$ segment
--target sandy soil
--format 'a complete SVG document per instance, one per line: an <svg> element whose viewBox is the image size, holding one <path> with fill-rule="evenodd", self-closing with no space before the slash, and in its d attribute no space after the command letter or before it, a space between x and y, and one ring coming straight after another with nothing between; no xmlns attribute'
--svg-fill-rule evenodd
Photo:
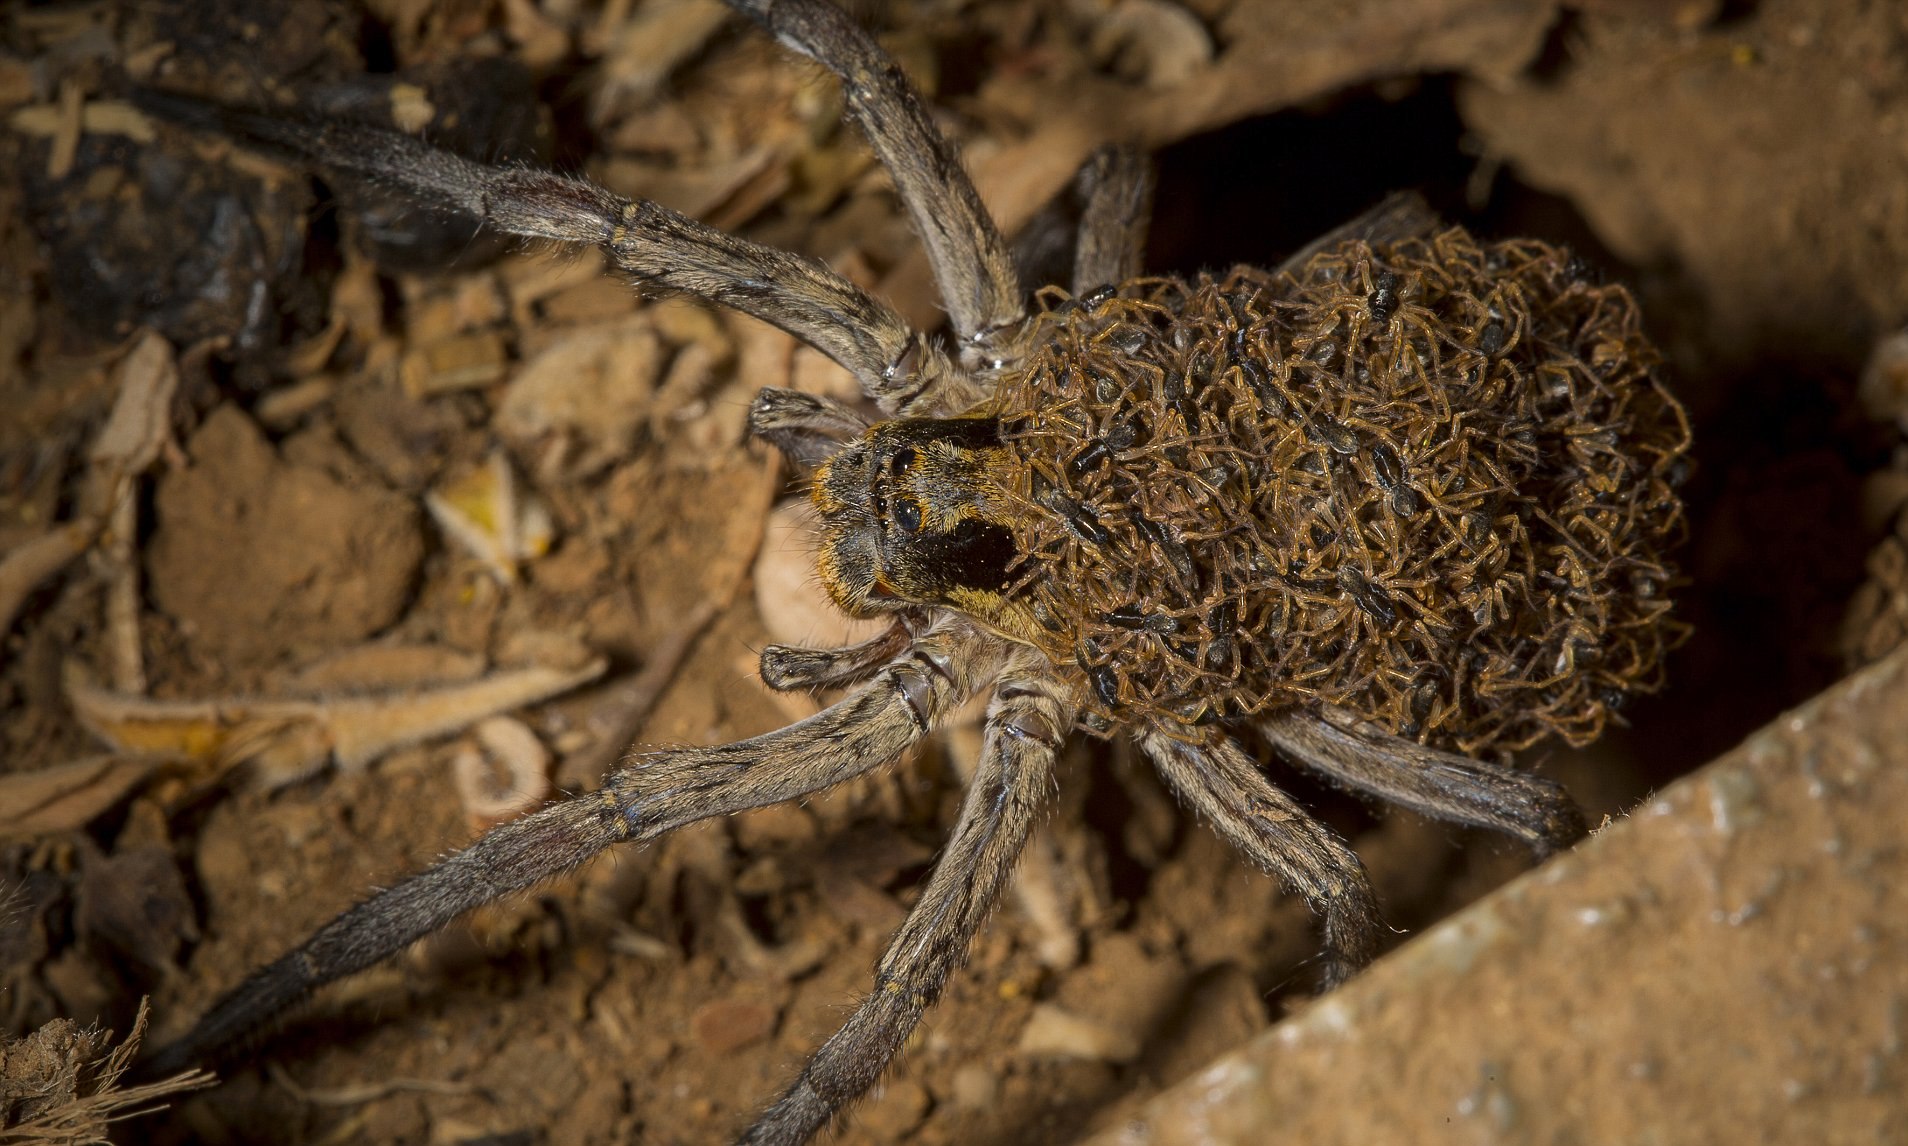
<svg viewBox="0 0 1908 1146"><path fill-rule="evenodd" d="M925 266L829 84L702 0L606 5L297 2L262 24L247 6L92 6L12 14L0 34L0 364L0 554L87 514L95 445L143 326L163 334L179 375L160 420L172 431L90 552L35 585L0 644L0 775L21 807L0 810L0 1031L16 1036L63 1017L125 1029L148 994L160 1039L360 895L463 844L503 814L514 732L471 732L492 711L510 712L554 758L529 771L581 791L630 744L714 743L770 730L813 708L762 686L752 652L771 640L827 640L797 541L768 527L786 479L740 428L750 395L769 383L847 395L841 372L762 325L677 302L645 303L600 274L600 260L488 245L457 224L129 114L128 85L148 80L241 103L298 96L344 112L421 118L444 143L560 164L762 240L821 256L925 323L936 319ZM1099 140L1135 133L1161 150L1156 270L1276 258L1391 190L1411 186L1481 230L1567 241L1637 290L1699 426L1681 612L1698 633L1671 663L1672 688L1592 749L1529 754L1599 818L1614 815L1839 675L1842 615L1908 486L1888 465L1897 431L1863 415L1856 379L1875 342L1908 318L1908 13L1861 0L1584 4L1568 11L1443 0L1297 5L1222 0L1016 3L885 5L884 42L930 90L1002 220L1028 223ZM957 729L886 773L811 802L694 828L498 907L323 995L210 1090L119 1132L147 1142L718 1142L746 1122L846 1015L950 824L974 737ZM845 1125L841 1142L1069 1141L1309 998L1311 918L1181 812L1124 745L1090 741L1069 749L1057 810L1018 887L886 1086ZM1516 847L1354 801L1278 769L1278 776L1356 845L1400 934L1441 918L1524 868ZM1862 617L1903 617L1899 553ZM164 760L127 764L129 744L162 742Z"/></svg>

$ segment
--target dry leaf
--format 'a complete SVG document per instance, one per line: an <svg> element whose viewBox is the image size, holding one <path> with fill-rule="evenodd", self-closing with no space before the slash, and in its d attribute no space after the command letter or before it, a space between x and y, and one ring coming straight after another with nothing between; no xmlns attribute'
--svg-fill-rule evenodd
<svg viewBox="0 0 1908 1146"><path fill-rule="evenodd" d="M425 504L445 535L479 558L504 585L515 584L520 563L547 554L554 540L554 523L545 504L527 491L520 491L514 469L502 450L494 451L486 464L443 483L425 495Z"/></svg>
<svg viewBox="0 0 1908 1146"><path fill-rule="evenodd" d="M117 365L118 397L89 454L90 469L80 511L75 518L10 551L0 561L0 634L5 632L31 589L90 547L119 505L129 496L133 480L155 459L170 435L170 408L179 378L171 344L148 330Z"/></svg>
<svg viewBox="0 0 1908 1146"><path fill-rule="evenodd" d="M0 776L0 839L14 839L79 829L116 804L148 776L159 764L156 759L116 754L104 754L35 771Z"/></svg>
<svg viewBox="0 0 1908 1146"><path fill-rule="evenodd" d="M308 776L330 759L347 769L361 768L396 748L456 732L488 717L546 700L601 676L607 663L599 657L575 669L535 667L499 671L472 682L433 689L400 690L377 695L331 699L266 699L235 697L198 702L160 701L114 693L91 684L76 667L69 666L66 692L80 723L113 747L138 756L190 760L223 769L248 763L261 783L275 787Z"/></svg>

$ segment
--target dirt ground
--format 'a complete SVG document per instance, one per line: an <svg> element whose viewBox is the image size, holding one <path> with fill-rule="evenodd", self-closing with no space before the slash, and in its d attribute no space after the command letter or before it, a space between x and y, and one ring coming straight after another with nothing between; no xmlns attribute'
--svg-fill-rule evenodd
<svg viewBox="0 0 1908 1146"><path fill-rule="evenodd" d="M773 507L796 493L764 446L742 441L747 401L764 384L853 396L841 371L763 325L677 300L645 302L602 274L601 259L494 244L459 221L142 118L126 100L134 84L388 118L482 157L552 163L763 241L820 256L924 325L939 321L926 266L829 81L704 0L297 1L262 19L247 6L98 2L0 14L0 555L87 533L1 611L0 828L0 1033L17 1037L62 1017L126 1031L148 995L158 1041L345 906L557 790L585 790L629 746L722 742L767 731L815 708L760 684L754 653L768 642L828 643L842 635L806 574L801 528ZM1908 469L1897 456L1908 352L1871 354L1908 320L1908 10L1864 0L1502 5L1475 0L1284 4L1246 0L948 0L859 7L934 102L1003 224L1030 230L1096 143L1133 137L1155 149L1161 175L1152 270L1271 261L1400 187L1481 231L1564 241L1637 290L1698 434L1679 615L1694 626L1661 696L1635 701L1624 727L1586 750L1535 749L1527 762L1570 786L1593 822L1616 815L1881 649L1908 625L1908 548L1894 534ZM847 1015L950 824L976 737L957 728L885 773L808 802L699 826L499 906L320 996L208 1090L115 1131L120 1142L716 1142L737 1131ZM879 1095L847 1120L840 1142L1064 1142L1084 1134L1311 997L1313 920L1181 811L1124 744L1080 739L1067 752L1056 811L1013 893ZM1362 804L1275 766L1277 778L1355 844L1401 937L1474 900L1527 866L1514 845ZM123 393L144 394L141 445L112 453L102 428Z"/></svg>

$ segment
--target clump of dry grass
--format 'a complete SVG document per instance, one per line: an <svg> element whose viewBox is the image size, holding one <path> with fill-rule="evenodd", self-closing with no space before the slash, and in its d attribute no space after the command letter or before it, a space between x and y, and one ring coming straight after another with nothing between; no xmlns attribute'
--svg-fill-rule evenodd
<svg viewBox="0 0 1908 1146"><path fill-rule="evenodd" d="M107 1131L110 1124L156 1109L162 1098L210 1085L213 1075L198 1069L158 1081L130 1086L120 1085L138 1050L146 1025L149 1009L143 1000L128 1037L111 1047L113 1033L97 1026L83 1027L69 1019L54 1020L20 1039L0 1039L0 1145L73 1146L108 1142Z"/></svg>

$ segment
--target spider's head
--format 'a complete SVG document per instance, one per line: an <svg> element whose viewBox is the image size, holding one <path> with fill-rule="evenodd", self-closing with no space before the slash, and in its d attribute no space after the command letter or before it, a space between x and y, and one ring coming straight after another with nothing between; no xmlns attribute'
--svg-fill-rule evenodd
<svg viewBox="0 0 1908 1146"><path fill-rule="evenodd" d="M995 419L983 417L901 419L878 423L844 445L818 469L812 495L821 518L820 577L833 600L851 615L864 616L922 605L950 606L1010 632L1019 628L1005 615L1013 610L1004 594L1014 578L1019 555L1009 523L1009 501L997 477L1008 458Z"/></svg>

